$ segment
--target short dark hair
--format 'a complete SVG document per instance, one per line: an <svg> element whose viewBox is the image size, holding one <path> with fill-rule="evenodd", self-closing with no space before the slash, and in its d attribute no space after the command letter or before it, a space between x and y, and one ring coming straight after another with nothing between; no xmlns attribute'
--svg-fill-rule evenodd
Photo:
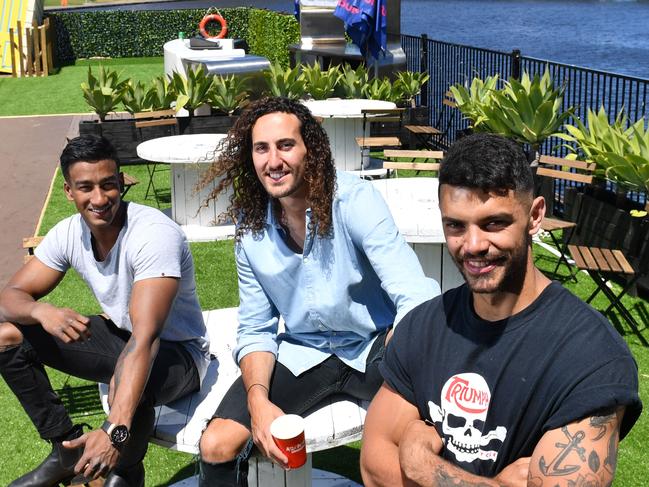
<svg viewBox="0 0 649 487"><path fill-rule="evenodd" d="M60 164L63 175L67 181L69 174L69 167L76 162L96 162L102 160L114 160L118 171L120 166L116 150L109 140L101 136L89 134L85 134L70 140L62 152L60 158Z"/></svg>
<svg viewBox="0 0 649 487"><path fill-rule="evenodd" d="M463 187L479 189L488 192L502 193L511 190L520 193L532 193L534 186L532 172L526 157L520 145L513 141L499 135L484 133L477 133L460 139L451 146L441 164L439 175L439 183Z"/></svg>

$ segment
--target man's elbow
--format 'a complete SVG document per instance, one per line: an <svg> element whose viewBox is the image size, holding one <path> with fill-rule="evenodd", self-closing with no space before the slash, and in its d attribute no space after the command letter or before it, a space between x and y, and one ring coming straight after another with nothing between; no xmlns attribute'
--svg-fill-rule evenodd
<svg viewBox="0 0 649 487"><path fill-rule="evenodd" d="M360 467L363 483L367 487L393 486L400 485L400 471L398 467L398 458L389 458L389 452L380 447L376 449L376 445L370 445L369 449L365 441L361 450ZM396 470L393 468L396 464Z"/></svg>

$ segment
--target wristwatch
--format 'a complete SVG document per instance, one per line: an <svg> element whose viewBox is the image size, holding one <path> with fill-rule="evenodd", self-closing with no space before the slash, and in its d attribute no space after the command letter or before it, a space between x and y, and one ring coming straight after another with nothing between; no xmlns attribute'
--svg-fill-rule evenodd
<svg viewBox="0 0 649 487"><path fill-rule="evenodd" d="M113 446L118 450L125 445L130 435L127 426L123 425L114 424L107 420L102 424L101 429L106 432Z"/></svg>

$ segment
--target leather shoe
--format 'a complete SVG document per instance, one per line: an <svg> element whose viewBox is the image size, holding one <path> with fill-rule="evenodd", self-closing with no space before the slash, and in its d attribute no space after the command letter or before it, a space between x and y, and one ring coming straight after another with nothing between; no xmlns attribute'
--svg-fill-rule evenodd
<svg viewBox="0 0 649 487"><path fill-rule="evenodd" d="M142 462L139 462L132 467L125 469L119 467L112 470L106 478L104 483L104 487L144 487L145 471Z"/></svg>
<svg viewBox="0 0 649 487"><path fill-rule="evenodd" d="M52 449L50 453L39 466L12 482L8 487L49 487L61 484L68 485L86 484L88 481L82 474L76 475L74 471L74 467L80 458L83 452L83 448L71 449L67 449L62 446L62 441L52 441ZM71 440L80 437L83 433L82 425L75 425L71 433L65 437L65 440Z"/></svg>

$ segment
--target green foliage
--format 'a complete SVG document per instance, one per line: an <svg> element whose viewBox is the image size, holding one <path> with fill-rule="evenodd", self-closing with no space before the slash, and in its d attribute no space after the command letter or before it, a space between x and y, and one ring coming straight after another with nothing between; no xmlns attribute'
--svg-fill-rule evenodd
<svg viewBox="0 0 649 487"><path fill-rule="evenodd" d="M302 65L302 71L306 85L305 90L316 100L323 100L332 96L337 85L342 76L339 66L332 67L325 71L321 70L319 63L315 63L312 65Z"/></svg>
<svg viewBox="0 0 649 487"><path fill-rule="evenodd" d="M606 110L602 106L597 114L589 108L587 116L588 126L576 119L576 126L566 125L567 134L560 134L559 137L577 146L568 146L575 154L579 150L588 161L596 162L596 174L609 180L628 190L637 190L649 193L649 130L646 126L643 117L628 127L626 115L621 110L617 115L614 122L610 124Z"/></svg>
<svg viewBox="0 0 649 487"><path fill-rule="evenodd" d="M458 108L468 117L474 121L474 130L496 133L512 139L522 144L529 144L536 149L546 138L557 135L564 122L574 114L574 107L562 112L564 87L555 88L547 69L541 78L537 73L532 80L527 72L523 73L521 81L511 78L500 91L495 89L495 78L488 77L484 82L473 80L470 92L460 85L456 85L450 89L458 102Z"/></svg>
<svg viewBox="0 0 649 487"><path fill-rule="evenodd" d="M487 118L485 125L491 131L513 139L520 143L528 143L533 147L537 146L547 138L557 134L565 121L574 114L574 108L570 108L566 111L562 111L563 97L565 86L556 89L547 70L541 78L536 74L532 80L525 71L520 82L514 79L510 79L502 90L494 91L493 96L495 103L484 107L484 112Z"/></svg>
<svg viewBox="0 0 649 487"><path fill-rule="evenodd" d="M397 78L393 85L393 89L400 94L401 99L412 107L416 107L416 97L420 94L423 84L427 82L430 77L428 73L424 72L400 71L402 72L397 73Z"/></svg>
<svg viewBox="0 0 649 487"><path fill-rule="evenodd" d="M189 9L185 10L149 11L142 10L130 11L67 11L48 14L55 30L55 57L60 61L68 61L80 58L103 57L114 57L162 56L164 43L177 38L178 32L183 31L189 38L198 35L198 25L204 15L211 11L204 9ZM228 25L228 37L247 39L250 8L220 8L221 15L225 18Z"/></svg>
<svg viewBox="0 0 649 487"><path fill-rule="evenodd" d="M176 101L177 111L181 109L182 105L182 100L178 100L177 96L167 76L162 75L153 79L150 87L147 92L147 103L151 108L153 110L163 110L168 109L172 106L172 102Z"/></svg>
<svg viewBox="0 0 649 487"><path fill-rule="evenodd" d="M56 32L55 55L59 61L69 61L77 58L159 56L163 54L163 45L168 41L175 39L180 31L191 37L198 35L198 25L204 15L216 11L212 9L187 9L182 10L148 11L72 11L48 13ZM228 38L245 39L250 47L250 53L266 57L272 62L278 62L286 68L289 64L288 45L300 42L299 25L293 16L276 12L245 7L218 9L228 24Z"/></svg>
<svg viewBox="0 0 649 487"><path fill-rule="evenodd" d="M482 125L486 120L486 116L483 109L484 106L492 103L491 95L496 88L498 80L498 75L487 77L484 81L479 78L474 78L471 83L469 89L460 84L453 85L449 89L453 95L458 108L466 118L470 120L472 128L478 131L482 130Z"/></svg>
<svg viewBox="0 0 649 487"><path fill-rule="evenodd" d="M395 102L400 101L402 97L401 93L398 89L394 89L392 82L387 78L375 78L365 85L365 89L364 91L365 97L374 100L381 100Z"/></svg>
<svg viewBox="0 0 649 487"><path fill-rule="evenodd" d="M210 106L226 114L231 115L236 110L244 107L248 102L247 78L230 75L225 77L221 76L214 76L213 82L208 95L208 101Z"/></svg>
<svg viewBox="0 0 649 487"><path fill-rule="evenodd" d="M80 83L84 98L88 104L97 114L102 122L105 120L106 115L110 112L115 110L121 101L123 93L127 84L127 80L120 80L117 72L106 68L100 65L98 77L95 77L90 66L88 67L87 82Z"/></svg>
<svg viewBox="0 0 649 487"><path fill-rule="evenodd" d="M148 110L151 108L150 101L151 98L145 85L142 81L135 82L129 79L123 94L122 102L126 111L132 114Z"/></svg>
<svg viewBox="0 0 649 487"><path fill-rule="evenodd" d="M212 85L212 77L208 75L203 65L197 68L191 68L187 70L187 77L182 76L179 72L174 71L170 82L170 86L176 95L177 99L176 109L185 108L192 114L196 108L208 102L209 92Z"/></svg>
<svg viewBox="0 0 649 487"><path fill-rule="evenodd" d="M280 97L286 97L292 99L299 99L305 94L305 80L303 75L300 71L298 66L291 68L285 68L279 63L271 63L269 69L264 72L264 76L268 89L268 93L273 96Z"/></svg>
<svg viewBox="0 0 649 487"><path fill-rule="evenodd" d="M250 9L249 22L246 39L250 47L251 53L265 57L272 63L278 63L285 68L289 67L290 63L289 51L287 47L292 44L296 44L300 42L299 24L293 15L288 15L261 9Z"/></svg>
<svg viewBox="0 0 649 487"><path fill-rule="evenodd" d="M364 65L359 65L355 70L348 64L344 64L342 70L342 75L339 81L338 90L342 98L351 99L363 98L365 94L364 91L368 81L368 73Z"/></svg>

